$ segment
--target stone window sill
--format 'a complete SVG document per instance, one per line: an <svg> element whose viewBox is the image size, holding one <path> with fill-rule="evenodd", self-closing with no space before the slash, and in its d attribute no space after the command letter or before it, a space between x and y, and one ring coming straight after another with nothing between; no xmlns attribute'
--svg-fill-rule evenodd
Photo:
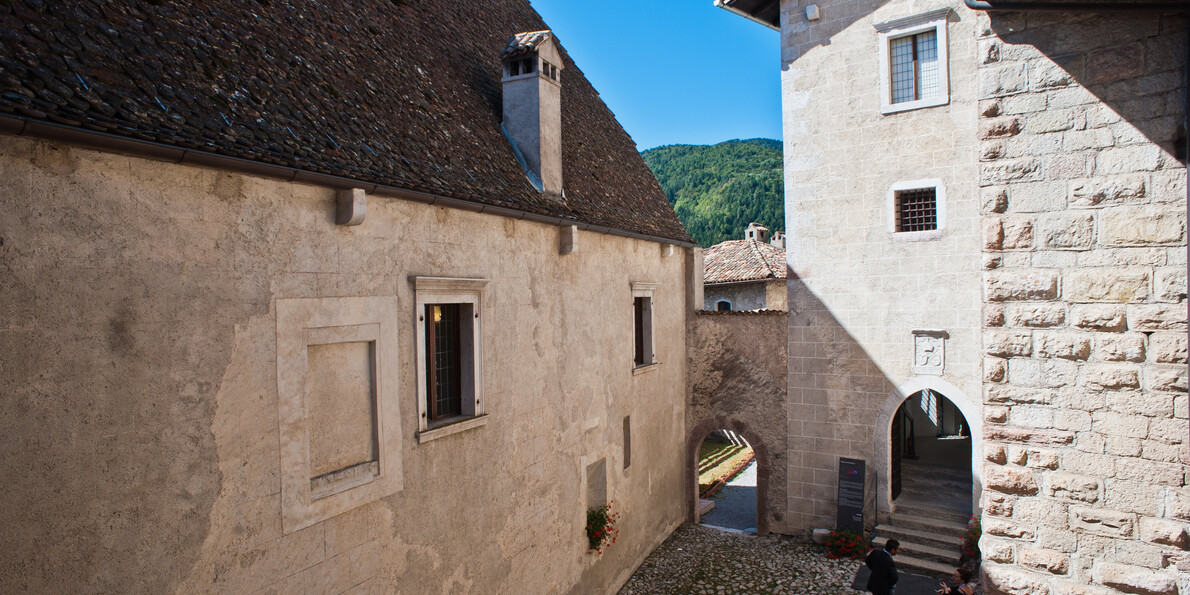
<svg viewBox="0 0 1190 595"><path fill-rule="evenodd" d="M633 369L633 376L638 375L646 373L652 371L656 369L661 365L660 362L654 362L654 363L637 366Z"/></svg>
<svg viewBox="0 0 1190 595"><path fill-rule="evenodd" d="M488 419L487 415L472 417L460 417L447 420L436 426L416 433L416 437L419 444L425 443L434 440L486 425Z"/></svg>

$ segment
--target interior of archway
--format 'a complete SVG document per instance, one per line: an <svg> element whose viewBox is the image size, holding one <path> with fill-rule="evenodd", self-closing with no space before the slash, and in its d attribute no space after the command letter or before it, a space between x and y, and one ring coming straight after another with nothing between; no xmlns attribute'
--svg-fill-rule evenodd
<svg viewBox="0 0 1190 595"><path fill-rule="evenodd" d="M910 395L902 404L894 419L891 438L893 464L890 489L897 512L918 511L923 513L942 511L965 517L973 512L971 458L972 438L969 424L957 407L942 393L926 389Z"/></svg>
<svg viewBox="0 0 1190 595"><path fill-rule="evenodd" d="M755 533L757 525L758 495L757 469L758 465L753 448L741 434L725 429L710 432L700 444L697 460L699 523L717 527Z"/></svg>

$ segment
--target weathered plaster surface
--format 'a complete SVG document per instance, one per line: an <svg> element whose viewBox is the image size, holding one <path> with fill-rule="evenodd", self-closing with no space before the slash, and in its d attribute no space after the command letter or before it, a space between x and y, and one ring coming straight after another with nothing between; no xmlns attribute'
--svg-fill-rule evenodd
<svg viewBox="0 0 1190 595"><path fill-rule="evenodd" d="M704 285L705 310L716 311L716 301L725 299L732 303L732 310L753 310L757 309L780 310L786 309L786 282L782 279L745 283L710 285Z"/></svg>
<svg viewBox="0 0 1190 595"><path fill-rule="evenodd" d="M790 533L787 517L785 490L786 425L784 401L786 394L786 329L784 313L766 314L732 313L700 314L692 318L690 348L691 396L686 415L687 512L693 518L697 489L697 448L712 430L727 429L741 433L755 449L758 463L758 532Z"/></svg>
<svg viewBox="0 0 1190 595"><path fill-rule="evenodd" d="M5 447L3 474L11 481L0 510L0 590L76 592L339 591L525 593L613 591L685 515L683 470L689 250L666 256L654 243L580 232L578 251L560 257L555 227L372 197L362 226L334 226L335 195L328 189L98 153L45 142L3 137L0 141L0 268L0 337L6 360L0 375L0 435ZM397 377L404 490L295 532L282 532L275 299L386 296L397 303ZM416 444L413 275L485 278L484 383L488 424L430 442ZM585 464L606 458L608 493L624 516L619 542L600 557L585 554ZM656 282L653 329L659 366L645 374L632 375L632 281ZM622 418L632 418L632 466L622 468Z"/></svg>

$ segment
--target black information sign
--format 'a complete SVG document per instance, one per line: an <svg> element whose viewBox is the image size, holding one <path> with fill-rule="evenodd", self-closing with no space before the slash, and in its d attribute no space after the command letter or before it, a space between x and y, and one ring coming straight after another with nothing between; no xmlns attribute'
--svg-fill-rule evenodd
<svg viewBox="0 0 1190 595"><path fill-rule="evenodd" d="M856 459L840 458L839 463L837 517L836 528L852 531L862 536L864 529L864 520L863 516L865 479L865 461Z"/></svg>

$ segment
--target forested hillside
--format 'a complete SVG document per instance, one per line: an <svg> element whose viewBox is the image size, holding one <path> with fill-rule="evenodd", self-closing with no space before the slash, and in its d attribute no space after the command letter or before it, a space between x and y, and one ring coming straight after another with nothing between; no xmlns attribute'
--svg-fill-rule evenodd
<svg viewBox="0 0 1190 595"><path fill-rule="evenodd" d="M774 231L784 231L782 149L781 142L769 139L729 140L715 145L669 145L642 151L642 156L659 181L679 218L696 241L704 248L730 239L742 239L745 227L754 220Z"/></svg>

